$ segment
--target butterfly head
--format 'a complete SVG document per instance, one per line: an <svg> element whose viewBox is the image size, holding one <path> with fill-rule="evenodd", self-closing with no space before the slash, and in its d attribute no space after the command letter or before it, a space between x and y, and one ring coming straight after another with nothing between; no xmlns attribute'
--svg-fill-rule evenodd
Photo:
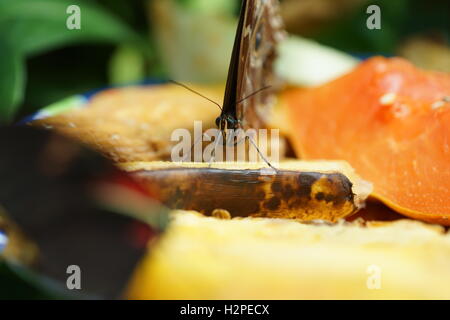
<svg viewBox="0 0 450 320"><path fill-rule="evenodd" d="M229 145L236 144L237 139L240 132L238 129L242 126L240 126L240 121L238 120L234 117L230 115L224 114L221 115L221 116L216 119L216 124L218 128L221 132L222 133L223 143Z"/></svg>
<svg viewBox="0 0 450 320"><path fill-rule="evenodd" d="M216 124L219 129L220 130L224 132L228 130L229 129L238 129L240 126L240 121L236 119L236 118L229 115L223 114L216 119Z"/></svg>

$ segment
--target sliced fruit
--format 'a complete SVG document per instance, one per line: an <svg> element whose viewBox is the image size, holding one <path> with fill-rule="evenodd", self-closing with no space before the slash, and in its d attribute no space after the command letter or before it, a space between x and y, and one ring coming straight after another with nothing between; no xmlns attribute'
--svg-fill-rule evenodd
<svg viewBox="0 0 450 320"><path fill-rule="evenodd" d="M175 129L186 129L193 132L195 120L201 122L204 130L215 127L215 120L218 115L218 109L214 104L185 89L175 85L166 84L155 86L129 87L105 90L94 96L84 108L80 108L35 121L33 125L50 129L75 139L102 153L116 162L166 160L170 159L172 146L176 143L171 142L171 136ZM214 100L220 101L223 97L223 88L219 86L192 86L196 90Z"/></svg>
<svg viewBox="0 0 450 320"><path fill-rule="evenodd" d="M346 162L313 162L291 161L278 164L276 173L272 172L265 163L213 163L210 167L209 163L185 163L155 162L123 164L121 167L126 170L142 185L146 186L153 192L159 195L159 199L170 208L200 211L206 215L229 216L223 212L228 211L230 217L243 216L254 216L292 218L304 220L322 219L332 221L347 217L362 207L371 190L371 185L359 178Z"/></svg>
<svg viewBox="0 0 450 320"><path fill-rule="evenodd" d="M450 225L450 76L446 74L419 70L405 60L397 58L388 59L377 57L364 62L352 72L332 82L317 88L292 90L284 95L283 100L287 103L292 133L292 141L297 154L304 159L342 159L348 161L362 177L374 184L374 196L384 202L395 210L408 216L435 223Z"/></svg>
<svg viewBox="0 0 450 320"><path fill-rule="evenodd" d="M450 287L442 284L450 283L450 239L441 226L432 226L416 221L405 221L369 223L365 226L358 223L318 224L303 224L292 220L255 218L220 220L193 213L176 212L167 232L137 268L125 296L132 299L450 299Z"/></svg>

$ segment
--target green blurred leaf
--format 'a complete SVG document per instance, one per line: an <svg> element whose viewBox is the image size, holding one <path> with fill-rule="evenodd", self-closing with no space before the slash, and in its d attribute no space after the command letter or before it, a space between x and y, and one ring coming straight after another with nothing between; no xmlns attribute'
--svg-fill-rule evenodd
<svg viewBox="0 0 450 320"><path fill-rule="evenodd" d="M80 7L81 17L81 30L69 30L67 26L67 19L72 15L67 13L67 8L75 3L72 0L0 0L0 40L1 44L0 79L0 122L11 121L23 100L25 81L24 63L26 58L63 47L89 43L100 44L128 44L142 51L146 58L153 57L147 40L127 25L105 8L92 1L83 0L75 2ZM89 51L86 57L91 58ZM64 73L63 69L57 73ZM80 59L77 55L75 59ZM68 64L72 63L69 59Z"/></svg>
<svg viewBox="0 0 450 320"><path fill-rule="evenodd" d="M66 23L70 15L65 11L74 2L70 0L0 0L0 37L8 39L16 51L28 55L32 55L58 47L70 44L84 42L104 42L108 43L131 42L143 42L138 34L121 21L106 10L92 2L82 1L77 1L81 14L81 30L68 30Z"/></svg>
<svg viewBox="0 0 450 320"><path fill-rule="evenodd" d="M240 6L240 1L232 0L176 0L174 1L182 5L186 8L200 12L205 12L210 13L214 12L222 14L234 14L239 10Z"/></svg>
<svg viewBox="0 0 450 320"><path fill-rule="evenodd" d="M11 121L18 107L23 99L25 83L25 69L24 62L20 54L7 42L0 38L0 51L1 55L0 62L0 123L3 123Z"/></svg>
<svg viewBox="0 0 450 320"><path fill-rule="evenodd" d="M111 84L115 85L119 85L137 82L143 80L146 74L146 62L141 50L139 50L135 47L129 46L120 46L114 53L110 61L109 68L109 75Z"/></svg>

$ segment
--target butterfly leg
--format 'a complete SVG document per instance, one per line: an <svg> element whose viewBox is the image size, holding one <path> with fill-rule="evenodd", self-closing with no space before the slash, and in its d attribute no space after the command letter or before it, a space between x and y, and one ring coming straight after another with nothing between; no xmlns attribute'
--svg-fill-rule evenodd
<svg viewBox="0 0 450 320"><path fill-rule="evenodd" d="M220 130L214 143L214 147L213 149L211 158L209 160L209 167L211 167L213 162L215 162L216 149L218 146L221 139L222 141L222 133Z"/></svg>
<svg viewBox="0 0 450 320"><path fill-rule="evenodd" d="M192 150L199 142L203 141L204 133L203 133L191 146L189 150L188 154L183 157L182 162L186 162L191 156ZM195 155L194 157L194 162L195 160Z"/></svg>
<svg viewBox="0 0 450 320"><path fill-rule="evenodd" d="M277 170L268 160L262 153L255 142L252 137L248 136L244 137L255 147L258 153L264 161L269 167L275 171L276 174Z"/></svg>

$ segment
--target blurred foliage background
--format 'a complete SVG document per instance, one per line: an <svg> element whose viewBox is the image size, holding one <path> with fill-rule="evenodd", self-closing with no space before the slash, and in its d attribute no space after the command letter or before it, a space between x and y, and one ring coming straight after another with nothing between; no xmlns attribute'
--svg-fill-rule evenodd
<svg viewBox="0 0 450 320"><path fill-rule="evenodd" d="M136 82L146 78L174 78L181 81L216 82L225 79L240 0L55 0L0 0L0 122L11 122L70 95L112 85ZM282 11L289 31L315 39L322 43L347 52L361 55L379 53L390 55L396 54L399 44L411 35L426 34L438 41L448 44L449 35L448 14L450 8L447 0L424 1L420 0L282 0ZM369 4L378 4L382 11L382 30L369 30L365 27L367 18L366 9ZM70 30L66 29L67 6L77 4L81 10L81 30Z"/></svg>
<svg viewBox="0 0 450 320"><path fill-rule="evenodd" d="M12 123L39 109L71 95L109 86L138 82L150 78L166 79L171 78L181 81L218 82L225 80L235 31L240 0L0 0L0 124ZM436 45L437 50L448 52L450 2L446 0L425 1L421 0L282 0L282 13L289 32L314 39L321 43L361 57L377 54L392 55L400 54L408 56L412 50L407 48L412 39L426 39L425 52L431 51L430 41ZM34 287L20 273L4 264L0 258L0 298L48 298L54 296ZM369 4L379 4L382 14L382 30L367 30L366 25L367 16L366 9ZM81 10L81 30L68 30L66 26L67 8L75 3ZM415 56L420 51L414 46ZM424 61L431 60L425 55Z"/></svg>

